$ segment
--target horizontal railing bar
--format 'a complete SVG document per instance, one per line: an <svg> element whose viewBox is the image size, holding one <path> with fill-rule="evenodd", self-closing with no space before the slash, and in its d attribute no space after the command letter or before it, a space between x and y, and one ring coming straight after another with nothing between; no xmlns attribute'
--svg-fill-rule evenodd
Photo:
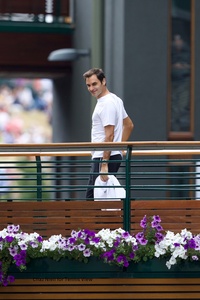
<svg viewBox="0 0 200 300"><path fill-rule="evenodd" d="M60 152L28 152L30 151L24 152L10 152L12 151L4 152L0 152L0 157L3 156L1 157L8 156L6 157L15 156L22 156L20 157L27 156L47 156L51 157L58 156L63 156L70 157L68 156L77 157L75 156L81 157L79 156L86 157L91 156L91 152L84 151L76 152L67 152L67 149L66 151ZM137 156L151 156L158 155L156 156L170 155L177 156L196 155L200 155L200 149L190 150L185 149L181 150L177 150L134 150L132 151L132 155ZM115 150L117 149L115 148L108 148L110 149ZM116 150L120 150L120 148L119 148Z"/></svg>
<svg viewBox="0 0 200 300"><path fill-rule="evenodd" d="M132 155L144 156L148 155L156 155L160 156L165 155L177 155L181 156L188 155L200 155L200 149L194 149L196 150L190 149L191 150L185 149L181 149L175 150L177 149L174 149L170 150L138 150L132 151Z"/></svg>
<svg viewBox="0 0 200 300"><path fill-rule="evenodd" d="M194 141L171 141L163 142L165 141L157 142L148 141L146 142L135 142L137 141L131 142L113 142L93 143L89 142L69 143L55 143L33 144L0 144L0 152L6 152L7 154L11 152L23 152L36 153L40 154L44 152L48 153L55 152L61 153L70 152L75 154L78 153L80 154L79 149L81 149L84 154L88 154L88 151L94 150L98 148L98 150L106 149L110 148L120 150L124 150L128 147L133 147L133 151L135 154L135 149L149 149L145 151L150 151L153 149L161 150L172 149L177 149L177 148L186 150L195 149L200 151L200 142Z"/></svg>

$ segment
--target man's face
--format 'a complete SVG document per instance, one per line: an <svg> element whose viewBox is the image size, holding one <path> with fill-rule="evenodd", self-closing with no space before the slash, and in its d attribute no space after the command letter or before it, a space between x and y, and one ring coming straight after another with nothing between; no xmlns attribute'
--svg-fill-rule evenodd
<svg viewBox="0 0 200 300"><path fill-rule="evenodd" d="M86 83L88 90L91 94L93 96L98 99L99 98L103 96L106 89L106 84L105 77L102 82L97 78L97 76L95 75L90 76L92 77L86 78Z"/></svg>

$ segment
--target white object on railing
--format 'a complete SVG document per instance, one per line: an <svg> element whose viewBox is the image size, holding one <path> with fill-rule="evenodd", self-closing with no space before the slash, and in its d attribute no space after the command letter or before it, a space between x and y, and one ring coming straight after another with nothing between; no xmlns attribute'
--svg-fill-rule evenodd
<svg viewBox="0 0 200 300"><path fill-rule="evenodd" d="M109 175L109 177L108 181L105 182L101 180L100 176L99 175L95 181L94 194L94 201L102 201L106 200L115 201L122 201L120 200L126 197L126 192L125 190L121 185L117 178L113 175ZM113 210L111 211L121 210L119 209L101 209L104 210L109 211Z"/></svg>

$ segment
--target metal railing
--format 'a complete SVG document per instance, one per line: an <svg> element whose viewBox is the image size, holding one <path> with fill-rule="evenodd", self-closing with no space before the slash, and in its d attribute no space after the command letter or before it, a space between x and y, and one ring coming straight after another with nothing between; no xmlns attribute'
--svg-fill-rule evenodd
<svg viewBox="0 0 200 300"><path fill-rule="evenodd" d="M130 200L134 200L191 199L200 199L200 142L130 142L128 143L104 143L100 144L84 143L72 143L32 145L32 144L19 145L15 144L10 145L0 144L0 195L2 200L7 201L33 201L58 200L66 201L81 200L85 200L85 192L88 184L88 180L90 169L92 162L90 154L94 149L118 149L124 152L121 166L117 174L111 173L116 176L126 191L126 204Z"/></svg>
<svg viewBox="0 0 200 300"><path fill-rule="evenodd" d="M138 200L184 200L200 200L200 142L124 142L122 143L77 143L45 144L0 144L0 193L1 201L7 202L11 201L81 201L88 200L85 195L88 185L88 181L90 170L90 166L93 162L91 159L91 152L96 149L101 150L119 150L123 152L123 157L119 172L111 174L117 177L126 192L125 198L121 199L123 202L124 229L129 230L130 226L130 221L131 201ZM112 186L107 186L107 188L112 188ZM108 200L117 200L115 199L105 199Z"/></svg>

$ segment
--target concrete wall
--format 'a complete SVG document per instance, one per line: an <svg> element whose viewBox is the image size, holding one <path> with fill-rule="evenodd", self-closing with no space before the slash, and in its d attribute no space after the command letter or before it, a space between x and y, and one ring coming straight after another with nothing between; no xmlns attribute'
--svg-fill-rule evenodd
<svg viewBox="0 0 200 300"><path fill-rule="evenodd" d="M90 121L91 99L86 87L82 74L91 67L91 56L87 57L81 57L77 60L72 62L72 71L70 76L65 78L58 78L54 80L54 105L53 116L54 120L53 125L53 142L79 142L90 141L90 137L91 119ZM79 49L91 49L92 24L91 26L92 18L92 0L77 0L75 3L75 25L76 23L75 32L73 38L73 47Z"/></svg>
<svg viewBox="0 0 200 300"><path fill-rule="evenodd" d="M124 1L125 5L124 20L125 23L124 34L124 100L128 110L135 123L135 129L133 135L133 140L166 140L167 112L167 70L168 48L168 0L132 0Z"/></svg>
<svg viewBox="0 0 200 300"><path fill-rule="evenodd" d="M71 130L72 126L72 120L73 118L71 106L72 100L72 93L71 89L72 83L72 78L69 74L67 75L66 73L66 76L61 78L60 77L53 80L53 87L54 85L53 94L53 115L52 119L53 131L53 142L70 142L73 138L73 131Z"/></svg>
<svg viewBox="0 0 200 300"><path fill-rule="evenodd" d="M91 49L91 56L80 58L72 63L72 70L71 77L66 80L71 83L63 87L57 84L56 93L62 98L56 106L63 110L56 115L64 119L68 115L68 123L65 119L61 123L69 127L64 134L58 135L60 128L54 123L54 127L56 139L63 142L72 141L90 141L91 116L96 100L90 96L86 88L82 75L87 69L96 66L101 66L105 71L109 90L121 97L124 101L127 112L133 120L135 125L135 129L130 139L138 141L143 140L167 140L167 113L168 79L169 34L170 24L169 14L170 12L170 0L105 0L75 0L75 31L73 39L73 47L80 49ZM200 94L198 80L200 75L199 50L200 25L198 16L200 9L200 1L195 1L195 53L195 131L195 138L197 141L200 137L200 123L198 115L200 107ZM99 32L97 30L94 15L94 5L101 2L104 3L104 16L102 20L102 27L104 31L102 61L102 65L99 65L99 60L93 60L98 54L98 43L96 44ZM98 17L98 9L95 16ZM61 105L64 100L65 104ZM96 61L98 65L94 65Z"/></svg>
<svg viewBox="0 0 200 300"><path fill-rule="evenodd" d="M71 87L72 94L71 103L71 107L70 111L72 116L71 121L71 125L73 129L73 133L70 141L90 141L90 128L91 126L90 115L91 99L86 87L82 74L86 71L91 67L91 56L88 57L82 57L77 60L73 62L72 83ZM91 49L92 37L92 0L76 0L75 11L75 20L76 26L74 38L74 47L78 49Z"/></svg>

